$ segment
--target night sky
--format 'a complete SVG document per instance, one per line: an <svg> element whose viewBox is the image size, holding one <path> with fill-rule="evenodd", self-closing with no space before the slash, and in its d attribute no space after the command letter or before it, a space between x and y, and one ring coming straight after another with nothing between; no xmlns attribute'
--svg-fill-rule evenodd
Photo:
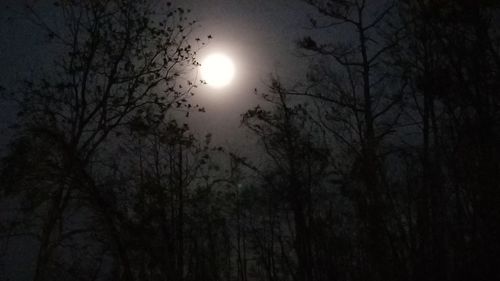
<svg viewBox="0 0 500 281"><path fill-rule="evenodd" d="M308 15L307 11L314 13L312 9L300 1L287 1L283 0L269 1L259 1L244 0L240 1L220 0L196 1L182 1L186 7L192 7L193 17L199 20L200 32L213 34L214 39L209 42L207 47L201 50L200 57L212 52L225 52L235 60L237 73L235 79L228 87L221 89L212 89L205 87L198 90L201 104L205 104L208 113L196 116L203 120L203 127L215 133L215 140L233 142L242 132L235 133L235 129L239 126L239 116L250 106L259 101L254 95L254 89L266 90L270 75L278 75L291 84L297 83L299 77L304 77L307 66L307 58L302 57L297 52L295 43L309 26ZM220 129L222 134L217 134Z"/></svg>
<svg viewBox="0 0 500 281"><path fill-rule="evenodd" d="M249 108L263 101L254 94L254 88L265 92L271 75L278 75L291 85L305 74L307 59L302 57L296 50L295 42L309 25L308 14L315 11L300 1L278 0L273 1L259 0L189 0L177 2L177 6L192 10L188 17L197 21L192 37L206 38L210 34L214 39L206 40L207 45L200 49L199 55L200 59L212 52L222 52L233 58L236 68L235 78L229 86L216 90L204 85L195 90L196 95L191 100L207 109L205 113L193 112L187 120L180 114L180 120L189 124L195 135L200 136L211 133L215 145L223 145L234 151L244 151L247 155L256 149L255 142L240 125L241 115ZM24 18L23 1L10 0L1 4L8 9L0 9L0 66L0 85L18 85L17 82L32 77L50 67L57 53L51 49L40 29ZM12 133L8 127L14 119L16 108L12 104L3 103L0 110L1 130L0 143L2 152ZM23 269L26 255L30 255L29 245L22 241L20 245L12 244L16 251L7 261L7 265ZM58 21L49 2L35 1L39 11L51 21ZM28 272L14 270L17 280L24 280Z"/></svg>
<svg viewBox="0 0 500 281"><path fill-rule="evenodd" d="M254 93L254 89L266 90L270 75L277 75L291 85L296 84L306 73L308 59L297 52L295 41L310 29L309 15L315 15L315 10L301 1L277 0L273 1L257 0L208 0L204 1L189 0L177 2L177 6L192 10L189 18L198 22L193 32L193 37L213 36L213 40L207 40L207 45L200 49L199 55L201 59L208 54L214 52L223 52L230 56L236 63L236 77L229 86L219 89L212 89L205 85L194 91L197 95L192 101L205 107L207 112L203 114L193 114L187 122L202 135L209 132L214 133L214 140L220 143L239 143L239 138L244 132L238 131L240 115L251 106L259 102ZM8 85L30 76L51 63L49 47L39 29L22 17L23 1L8 0L3 6L8 8L0 10L0 64L9 67L2 67L1 84ZM35 1L41 12L50 18L54 17L49 6L44 6L44 1ZM12 112L8 107L0 112L4 124L11 119Z"/></svg>
<svg viewBox="0 0 500 281"><path fill-rule="evenodd" d="M500 281L500 53L500 5L498 1L346 0L170 0L58 0L0 0L0 243L0 281L388 281ZM222 80L235 74L227 86L204 85L206 74L219 73ZM214 54L222 54L210 71L196 68ZM56 32L49 34L31 21L41 19ZM163 9L150 9L152 3Z"/></svg>

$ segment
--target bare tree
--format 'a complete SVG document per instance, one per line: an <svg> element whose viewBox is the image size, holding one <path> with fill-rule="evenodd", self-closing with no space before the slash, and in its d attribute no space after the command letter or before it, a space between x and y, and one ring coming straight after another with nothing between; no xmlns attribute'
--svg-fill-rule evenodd
<svg viewBox="0 0 500 281"><path fill-rule="evenodd" d="M290 231L293 238L293 247L297 263L295 272L291 272L295 279L307 281L315 280L313 244L314 214L315 210L314 203L315 199L313 193L320 187L326 176L327 167L326 162L328 152L319 146L313 134L314 126L308 119L307 112L303 105L294 102L277 79L273 79L269 94L262 95L273 106L273 110L266 110L260 107L247 111L242 118L242 123L259 137L266 153L270 160L270 167L271 173L256 169L265 179L264 183L270 190L282 194L286 210L290 211L293 217L293 221Z"/></svg>
<svg viewBox="0 0 500 281"><path fill-rule="evenodd" d="M343 32L352 32L341 42L319 42L311 37L305 37L299 41L299 46L310 54L320 56L322 61L314 66L309 77L310 86L304 91L295 93L296 95L307 96L326 106L320 106L318 120L332 136L336 143L351 155L352 165L346 173L350 173L351 181L350 196L356 203L361 228L364 229L360 242L366 250L366 260L361 258L362 262L367 264L369 271L363 271L367 278L381 280L397 274L390 265L398 259L390 251L393 238L389 230L390 219L393 208L387 198L389 191L384 161L384 156L388 152L384 147L384 143L394 131L400 116L401 87L394 83L384 59L400 40L400 30L390 30L387 26L396 4L392 1L377 3L362 0L354 1L306 1L318 10L321 16L311 19L313 28Z"/></svg>
<svg viewBox="0 0 500 281"><path fill-rule="evenodd" d="M106 157L106 150L124 131L127 125L145 116L160 122L171 109L187 110L194 107L186 102L197 82L188 80L188 71L199 65L195 59L196 47L189 45L188 38L194 23L187 21L187 11L180 8L172 8L169 2L159 10L147 1L83 1L74 0L53 3L60 16L62 27L51 26L33 7L28 6L29 19L44 30L60 56L43 78L26 81L24 89L13 96L20 106L19 135L51 144L52 154L50 166L56 175L48 186L37 185L31 192L51 194L32 211L38 214L44 214L39 236L40 240L34 280L47 280L52 278L50 274L59 241L66 236L65 227L70 219L66 215L74 197L85 198L76 202L99 216L99 225L106 230L107 239L112 243L112 251L119 267L117 279L133 280L128 252L122 240L113 211L106 187L98 183L100 171L107 169L98 163ZM49 176L38 165L36 170L28 170L29 175ZM33 143L30 149L37 150L37 144Z"/></svg>

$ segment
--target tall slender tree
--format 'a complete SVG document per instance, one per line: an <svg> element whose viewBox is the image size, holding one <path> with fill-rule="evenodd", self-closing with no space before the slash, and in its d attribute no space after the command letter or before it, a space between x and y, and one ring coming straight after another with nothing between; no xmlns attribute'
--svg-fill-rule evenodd
<svg viewBox="0 0 500 281"><path fill-rule="evenodd" d="M52 280L56 264L54 256L71 220L68 216L68 208L74 203L84 206L97 217L113 247L113 254L119 267L117 279L133 280L128 251L122 240L109 200L113 198L106 195L111 191L99 183L99 174L107 168L97 163L106 158L106 148L123 133L124 125L132 123L137 117L146 114L159 122L164 119L167 112L173 108L192 107L185 102L196 83L179 78L187 75L187 71L199 65L195 58L196 49L188 43L188 36L194 23L187 21L187 10L171 8L168 2L160 13L149 1L83 1L73 0L53 3L63 24L62 29L51 25L36 12L34 7L28 6L29 19L44 30L57 51L62 53L41 79L26 81L24 89L13 96L19 107L18 134L21 139L37 139L23 148L37 151L38 142L51 143L53 152L45 156L56 176L47 180L51 183L47 186L39 185L28 191L32 197L33 193L46 194L43 201L34 206L33 214L44 214L40 229L40 240L34 280ZM46 177L41 170L50 167L38 165L27 171L30 175ZM75 197L86 199L74 202ZM28 152L24 154L15 157L30 156Z"/></svg>

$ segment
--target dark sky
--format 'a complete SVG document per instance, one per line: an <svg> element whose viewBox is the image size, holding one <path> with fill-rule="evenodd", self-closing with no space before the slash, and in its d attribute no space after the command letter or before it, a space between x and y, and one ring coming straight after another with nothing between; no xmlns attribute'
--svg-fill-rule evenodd
<svg viewBox="0 0 500 281"><path fill-rule="evenodd" d="M214 38L205 49L200 52L201 58L205 53L218 52L225 52L235 60L237 71L235 79L229 87L215 90L207 87L198 90L198 97L201 103L207 107L208 112L202 116L193 116L193 120L199 119L205 122L194 122L193 126L203 123L202 127L210 131L215 131L215 140L236 146L243 132L235 132L239 126L239 115L259 101L253 94L253 89L265 90L265 85L271 73L275 73L292 84L304 75L306 62L296 55L294 42L305 32L304 28L308 25L308 13L313 12L309 7L299 0L275 0L271 1L257 0L207 0L203 1L187 0L181 2L186 6L192 8L194 18L198 19L201 25L200 32L213 34Z"/></svg>
<svg viewBox="0 0 500 281"><path fill-rule="evenodd" d="M207 108L207 113L192 114L189 122L197 133L201 135L207 132L212 132L216 144L224 145L232 150L244 150L247 155L253 147L243 129L239 129L240 115L260 101L253 93L254 87L265 91L265 85L271 73L278 74L289 86L303 79L307 66L308 59L297 56L294 42L302 35L312 33L308 28L308 15L315 14L314 10L299 0L177 0L184 8L191 8L193 19L197 19L200 25L196 32L202 37L211 34L214 39L199 53L200 57L212 52L222 52L232 57L236 65L236 75L232 85L222 89L212 89L207 86L197 89L194 101ZM44 41L43 33L15 11L22 11L24 0L0 0L0 84L10 89L15 81L35 76L44 67L50 67L51 55L55 52ZM9 138L9 132L6 128L6 124L13 120L14 110L10 104L0 104L0 151ZM53 19L52 10L42 6L50 6L53 1L40 0L36 2L42 7L41 12L47 19ZM18 253L10 256L10 263L19 265L26 255L20 246ZM12 273L20 280L29 272Z"/></svg>
<svg viewBox="0 0 500 281"><path fill-rule="evenodd" d="M207 109L206 113L192 114L189 123L200 136L207 132L213 132L215 144L226 145L233 150L239 150L246 145L248 151L248 139L243 129L238 129L240 115L259 101L253 93L254 88L264 89L266 81L271 73L277 73L284 79L296 80L304 71L306 64L294 54L294 41L300 36L308 22L306 6L300 0L201 0L177 1L187 8L191 8L193 19L197 19L200 25L197 31L201 36L211 34L214 38L200 53L200 57L211 52L223 52L232 57L236 65L236 75L232 84L225 88L216 90L205 86L197 90L194 102L198 102ZM11 88L15 81L32 77L44 67L50 68L50 54L55 53L46 43L41 31L25 20L17 11L22 11L24 0L0 0L0 85ZM1 104L0 109L0 149L8 142L10 134L6 127L13 118L15 110L11 104ZM19 265L25 260L26 250L21 246L11 245L13 249L17 248L19 253L10 255L8 263ZM37 1L43 15L52 20L52 10L43 8L43 5L51 5L52 1ZM23 280L27 272L11 272L19 280Z"/></svg>
<svg viewBox="0 0 500 281"><path fill-rule="evenodd" d="M232 57L236 65L236 76L231 85L222 89L215 90L205 86L196 91L197 95L194 101L206 107L207 113L202 116L192 115L190 123L202 134L206 131L213 131L216 141L223 143L236 142L234 132L238 127L240 114L257 102L253 92L253 88L264 89L270 73L275 73L292 84L303 76L306 62L296 55L294 41L307 31L303 29L308 25L308 14L315 12L300 0L183 0L178 0L176 5L192 9L192 18L200 22L197 31L200 35L212 34L214 38L200 53L200 57L212 52L222 52ZM45 60L50 52L39 30L14 11L21 11L25 1L2 0L2 9L0 9L0 63L3 67L0 71L0 85L12 85L13 81L32 76L42 67L50 63ZM0 114L3 125L12 118L12 111L3 107ZM54 17L49 9L43 10L43 5L50 5L52 1L36 1L47 18ZM5 125L0 129L5 133Z"/></svg>

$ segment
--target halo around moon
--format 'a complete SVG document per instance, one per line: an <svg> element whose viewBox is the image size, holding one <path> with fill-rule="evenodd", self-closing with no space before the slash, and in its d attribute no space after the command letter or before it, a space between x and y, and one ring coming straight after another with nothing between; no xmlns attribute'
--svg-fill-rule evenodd
<svg viewBox="0 0 500 281"><path fill-rule="evenodd" d="M230 84L234 77L235 72L235 68L233 63L231 59L227 56L223 54L219 53L215 53L207 56L202 62L200 67L202 79L210 86L216 88L221 88L226 86Z"/></svg>

